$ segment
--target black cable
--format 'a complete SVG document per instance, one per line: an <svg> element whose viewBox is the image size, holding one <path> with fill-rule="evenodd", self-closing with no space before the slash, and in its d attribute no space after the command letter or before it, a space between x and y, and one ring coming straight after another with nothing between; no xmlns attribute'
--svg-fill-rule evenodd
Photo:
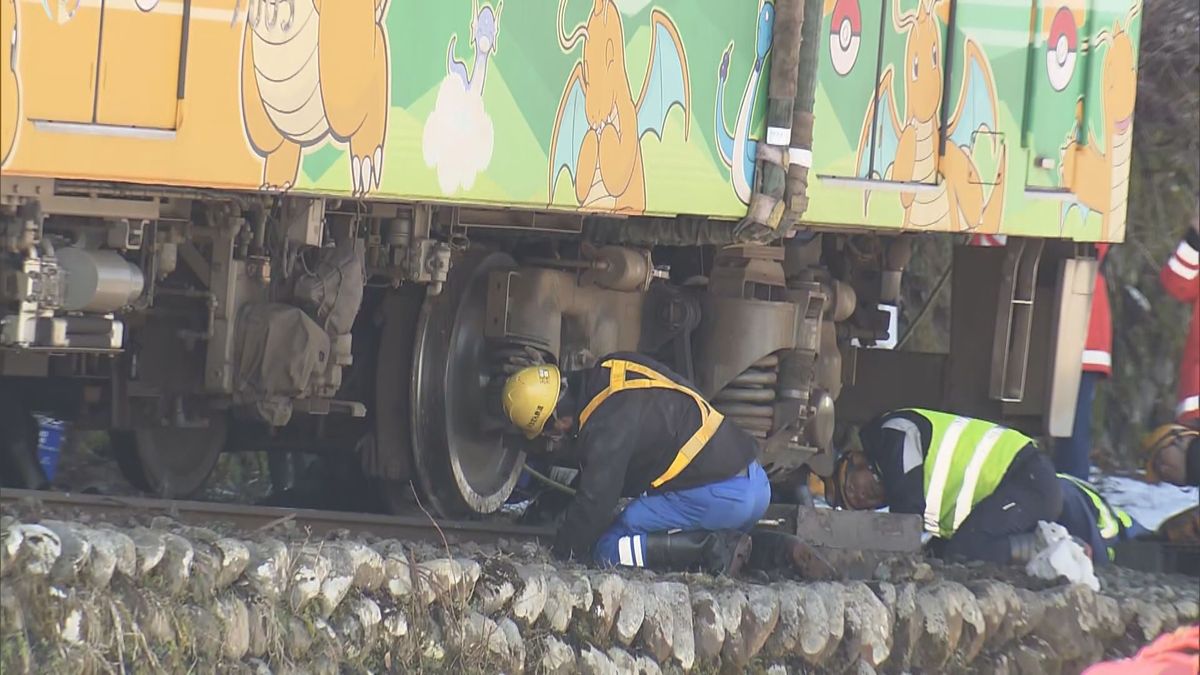
<svg viewBox="0 0 1200 675"><path fill-rule="evenodd" d="M946 267L931 293L929 298L922 307L918 314L910 324L904 335L897 344L895 349L900 351L926 316L930 308L934 305L951 273L953 266L952 262L946 266Z"/></svg>
<svg viewBox="0 0 1200 675"><path fill-rule="evenodd" d="M929 310L934 304L944 287L953 269L953 251L951 254L951 260L943 271L929 298L910 324L904 335L897 343L894 349L899 350L903 347L926 316ZM970 236L965 236L960 238L959 243L964 244L970 241Z"/></svg>
<svg viewBox="0 0 1200 675"><path fill-rule="evenodd" d="M566 485L554 480L534 469L527 464L524 468L531 476L552 488L573 496L576 494L576 490Z"/></svg>

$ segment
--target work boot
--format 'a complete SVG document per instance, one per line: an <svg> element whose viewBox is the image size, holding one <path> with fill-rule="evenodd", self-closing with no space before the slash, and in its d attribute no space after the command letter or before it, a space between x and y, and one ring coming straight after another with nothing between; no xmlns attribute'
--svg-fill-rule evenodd
<svg viewBox="0 0 1200 675"><path fill-rule="evenodd" d="M644 535L646 549L645 562L647 568L664 571L701 571L715 575L736 576L751 554L751 538L743 533L733 530L716 531L687 531L671 533L655 533Z"/></svg>
<svg viewBox="0 0 1200 675"><path fill-rule="evenodd" d="M1014 564L1026 564L1036 555L1038 547L1037 533L1024 533L1009 536L1010 550L1010 562Z"/></svg>
<svg viewBox="0 0 1200 675"><path fill-rule="evenodd" d="M830 579L839 577L837 570L814 548L795 535L771 530L756 530L751 533L753 543L750 567L757 570L792 569L805 579Z"/></svg>

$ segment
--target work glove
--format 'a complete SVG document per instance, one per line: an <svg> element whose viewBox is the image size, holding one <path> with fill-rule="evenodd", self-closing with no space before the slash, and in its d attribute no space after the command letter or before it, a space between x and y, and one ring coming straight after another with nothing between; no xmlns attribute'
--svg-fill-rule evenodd
<svg viewBox="0 0 1200 675"><path fill-rule="evenodd" d="M508 376L522 369L527 367L546 364L545 355L539 350L533 347L527 346L523 346L519 351L515 351L506 355L506 360L502 367L502 371Z"/></svg>
<svg viewBox="0 0 1200 675"><path fill-rule="evenodd" d="M562 525L571 502L572 496L556 490L547 488L537 494L519 518L518 523L525 525L550 527L556 530Z"/></svg>

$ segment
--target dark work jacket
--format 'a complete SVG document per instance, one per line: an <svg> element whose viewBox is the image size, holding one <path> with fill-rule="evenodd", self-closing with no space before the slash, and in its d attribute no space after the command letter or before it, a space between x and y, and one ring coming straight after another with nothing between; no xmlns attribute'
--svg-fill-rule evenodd
<svg viewBox="0 0 1200 675"><path fill-rule="evenodd" d="M614 394L596 408L576 438L575 450L582 471L577 493L558 532L553 550L557 556L589 560L595 542L611 523L619 497L636 497L647 491L666 492L718 482L733 477L748 466L757 454L757 441L730 422L723 420L712 438L681 473L655 490L650 483L666 471L679 451L701 424L700 412L692 397L663 388L625 390ZM642 364L695 391L696 387L655 360L639 354L621 352L600 358L595 367L569 376L569 388L577 388L571 395L577 425L583 408L609 384L609 369L600 366L608 359L622 359Z"/></svg>
<svg viewBox="0 0 1200 675"><path fill-rule="evenodd" d="M923 514L925 509L924 476L924 462L932 435L932 426L926 417L912 412L901 410L880 415L862 427L860 433L863 450L867 457L874 465L883 483L886 501L890 511L898 513ZM914 464L911 457L905 461L906 434L896 429L883 427L890 420L905 420L915 425L918 437L914 442L921 461ZM1018 452L1009 467L1009 473L1038 451L1031 443Z"/></svg>

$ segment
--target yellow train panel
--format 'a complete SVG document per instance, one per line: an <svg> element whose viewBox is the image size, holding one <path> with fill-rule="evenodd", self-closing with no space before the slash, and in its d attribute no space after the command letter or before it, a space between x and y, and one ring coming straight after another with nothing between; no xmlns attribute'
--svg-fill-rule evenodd
<svg viewBox="0 0 1200 675"><path fill-rule="evenodd" d="M6 35L15 40L15 6L13 0L0 0L0 167L6 163L12 145L15 140L20 112L20 86L11 59L15 50L3 48L3 40Z"/></svg>
<svg viewBox="0 0 1200 675"><path fill-rule="evenodd" d="M29 50L21 49L18 59L21 74L24 115L27 119L88 123L93 121L96 92L96 79L101 20L100 3L46 2L44 10L42 0L18 0L19 18L19 48L34 46Z"/></svg>
<svg viewBox="0 0 1200 675"><path fill-rule="evenodd" d="M176 0L106 0L102 27L99 0L81 0L73 15L68 11L76 1L0 0L6 23L15 9L16 55L13 84L3 77L5 106L17 98L17 124L3 168L7 174L204 187L254 189L261 184L261 161L247 143L237 90L243 32L234 26L236 0L191 0L190 9L185 99L177 99L184 2ZM56 69L69 63L71 76L64 80ZM94 86L100 72L99 96ZM10 96L9 89L17 89L20 96Z"/></svg>
<svg viewBox="0 0 1200 675"><path fill-rule="evenodd" d="M103 39L101 43L99 71L100 93L96 102L95 122L99 124L172 129L176 128L180 53L183 30L184 7L175 3L168 6L155 7L153 11L141 11L134 0L106 0L103 12Z"/></svg>

